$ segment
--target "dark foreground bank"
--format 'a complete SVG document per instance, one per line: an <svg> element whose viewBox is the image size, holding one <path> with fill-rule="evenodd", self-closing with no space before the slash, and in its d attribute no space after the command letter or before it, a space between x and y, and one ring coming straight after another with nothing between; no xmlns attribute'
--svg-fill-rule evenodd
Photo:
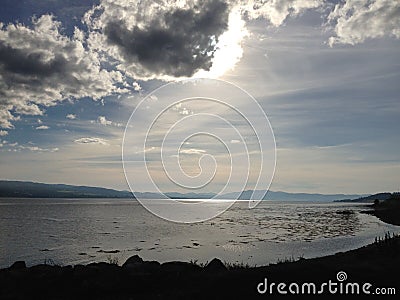
<svg viewBox="0 0 400 300"><path fill-rule="evenodd" d="M249 268L245 267L226 266L216 259L205 266L182 262L170 262L162 264L154 261L144 261L138 256L131 257L122 266L106 263L93 263L88 265L66 266L39 265L27 268L24 262L18 262L9 268L0 270L0 299L208 299L291 298L299 298L296 285L307 294L313 291L312 282L316 287L316 293L322 290L324 298L343 298L354 287L343 285L340 292L340 282L352 284L357 283L360 289L359 294L365 296L362 290L365 284L371 284L366 291L371 293L368 298L373 297L372 293L377 293L377 288L384 288L385 293L398 294L384 297L395 299L400 292L400 237L387 237L362 248L321 258L305 259L262 267ZM265 294L258 294L257 285L262 293L265 289L265 279L268 287ZM281 282L281 290L286 291L287 295L281 295L277 288ZM333 295L329 290L329 281L331 281L331 290L337 290Z"/></svg>

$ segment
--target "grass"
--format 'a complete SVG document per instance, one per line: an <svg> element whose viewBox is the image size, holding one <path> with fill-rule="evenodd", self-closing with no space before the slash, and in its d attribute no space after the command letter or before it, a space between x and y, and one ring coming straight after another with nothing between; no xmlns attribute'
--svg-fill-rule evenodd
<svg viewBox="0 0 400 300"><path fill-rule="evenodd" d="M228 270L243 269L249 269L255 267L257 266L255 265L251 265L247 263L241 262L229 263L231 262L224 261L224 265L226 266Z"/></svg>
<svg viewBox="0 0 400 300"><path fill-rule="evenodd" d="M374 244L390 243L390 242L394 241L394 239L400 236L399 234L392 233L392 235L389 231L385 233L384 237L381 238L380 236L376 237L375 238Z"/></svg>
<svg viewBox="0 0 400 300"><path fill-rule="evenodd" d="M257 266L255 265L251 265L247 263L241 262L236 262L232 263L232 262L223 261L223 263L228 270L243 269L247 269L252 268ZM198 260L190 260L190 264L203 268L207 266L209 262L210 261L202 262L198 262Z"/></svg>
<svg viewBox="0 0 400 300"><path fill-rule="evenodd" d="M113 257L110 255L108 256L107 257L107 262L110 264L117 265L119 264L119 260L118 257Z"/></svg>
<svg viewBox="0 0 400 300"><path fill-rule="evenodd" d="M282 259L278 259L277 264L291 263L294 262L299 261L305 259L304 256L305 255L301 255L296 258L292 255L291 257L286 257Z"/></svg>

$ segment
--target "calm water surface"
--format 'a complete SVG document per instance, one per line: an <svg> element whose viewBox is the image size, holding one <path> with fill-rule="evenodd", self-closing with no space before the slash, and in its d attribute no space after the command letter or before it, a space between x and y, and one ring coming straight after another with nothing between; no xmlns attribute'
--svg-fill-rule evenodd
<svg viewBox="0 0 400 300"><path fill-rule="evenodd" d="M135 253L148 260L169 261L173 260L205 262L217 257L225 261L262 265L276 262L280 259L291 257L316 257L356 248L372 242L376 236L382 236L388 231L400 234L400 227L383 223L373 216L359 213L366 209L364 205L335 203L303 203L264 201L254 209L247 209L247 202L237 203L219 217L206 222L191 224L179 224L166 221L152 215L134 200L117 199L0 199L0 267L6 267L17 260L24 260L30 265L47 261L63 265L85 263L96 261L118 260L120 264ZM212 210L219 204L209 204ZM159 205L167 205L164 201Z"/></svg>

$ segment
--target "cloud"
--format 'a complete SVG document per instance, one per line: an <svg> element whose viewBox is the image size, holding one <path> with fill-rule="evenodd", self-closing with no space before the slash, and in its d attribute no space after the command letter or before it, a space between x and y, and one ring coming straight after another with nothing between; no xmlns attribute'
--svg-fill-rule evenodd
<svg viewBox="0 0 400 300"><path fill-rule="evenodd" d="M7 110L12 108L12 106L10 105L6 106L2 106L1 103L1 99L0 101L0 128L9 129L15 128L11 121L17 121L21 118L18 116L18 117L11 114L9 110ZM1 93L0 96L1 98Z"/></svg>
<svg viewBox="0 0 400 300"><path fill-rule="evenodd" d="M51 14L32 18L31 25L0 23L0 128L12 130L14 122L19 120L19 115L43 115L47 107L53 106L66 99L80 99L86 97L98 100L109 95L134 91L138 92L142 89L137 80L157 79L170 80L179 77L201 76L218 77L234 67L243 55L242 42L247 34L245 21L262 18L277 27L283 24L288 17L296 16L308 10L318 9L328 14L327 22L333 26L334 34L328 41L331 46L337 43L353 44L360 43L367 39L388 36L400 38L400 2L390 0L374 0L366 1L344 0L335 5L325 0L210 0L188 0L174 1L166 0L148 1L126 0L101 0L99 5L95 6L86 13L82 20L87 27L85 31L75 28L75 32L67 37L60 24ZM73 121L73 113L66 116ZM120 123L111 123L115 126Z"/></svg>
<svg viewBox="0 0 400 300"><path fill-rule="evenodd" d="M189 154L189 155L193 154L197 154L197 155L206 153L206 151L205 150L190 148L192 149L186 149L180 150L179 154Z"/></svg>
<svg viewBox="0 0 400 300"><path fill-rule="evenodd" d="M4 130L0 130L0 136L4 136L8 135L8 132Z"/></svg>
<svg viewBox="0 0 400 300"><path fill-rule="evenodd" d="M77 116L74 114L68 114L67 113L66 118L71 120L75 120Z"/></svg>
<svg viewBox="0 0 400 300"><path fill-rule="evenodd" d="M99 116L98 118L98 122L101 124L106 126L107 125L111 125L113 122L106 119L105 116Z"/></svg>
<svg viewBox="0 0 400 300"><path fill-rule="evenodd" d="M43 148L36 146L25 146L22 145L18 146L18 149L24 150L28 150L34 152L55 152L59 151L59 148Z"/></svg>
<svg viewBox="0 0 400 300"><path fill-rule="evenodd" d="M243 52L242 43L245 37L250 35L246 27L246 24L242 17L241 8L237 6L230 11L228 22L228 29L223 34L219 36L219 40L216 45L216 49L212 61L212 65L209 71L199 70L194 76L198 77L217 78L223 75L227 71L233 69L243 56Z"/></svg>
<svg viewBox="0 0 400 300"><path fill-rule="evenodd" d="M108 120L107 120L105 116L99 116L97 120L97 122L101 124L102 125L107 126L109 125L118 127L122 127L123 125L123 124L115 122Z"/></svg>
<svg viewBox="0 0 400 300"><path fill-rule="evenodd" d="M120 0L102 0L100 4L89 11L84 17L84 21L90 30L88 42L92 48L99 52L104 53L103 57L107 59L112 58L117 64L117 69L127 75L136 79L148 80L156 78L166 80L182 77L219 77L229 70L233 69L240 60L243 54L242 42L249 34L246 28L245 20L261 18L268 20L273 26L280 26L288 16L295 16L309 9L316 9L325 5L325 0L234 0L230 1L220 0L192 0L170 1L166 0L152 1Z"/></svg>
<svg viewBox="0 0 400 300"><path fill-rule="evenodd" d="M8 147L8 151L16 152L20 152L23 150L28 150L34 152L55 152L59 151L59 148L53 147L55 148L44 148L36 146L32 143L31 142L26 145L19 145L18 142L10 143L6 142L8 141L3 141L2 144L2 146L4 146Z"/></svg>
<svg viewBox="0 0 400 300"><path fill-rule="evenodd" d="M346 0L345 2L337 4L328 17L328 22L335 24L334 30L336 36L330 37L329 42L331 46L338 43L355 45L355 44L364 42L367 39L378 38L386 36L392 36L396 38L400 38L400 2L391 0L378 0L364 1Z"/></svg>
<svg viewBox="0 0 400 300"><path fill-rule="evenodd" d="M263 18L269 21L272 25L277 27L281 25L286 20L288 16L295 16L309 9L314 9L323 6L325 2L324 0L251 0L249 1L241 1L243 9L248 18L253 19L259 18Z"/></svg>
<svg viewBox="0 0 400 300"><path fill-rule="evenodd" d="M135 82L134 81L132 85L135 91L140 91L142 89L140 85L138 84L140 83Z"/></svg>
<svg viewBox="0 0 400 300"><path fill-rule="evenodd" d="M107 141L107 140L101 138L93 137L83 137L78 139L77 139L73 142L80 144L90 144L105 145L109 145Z"/></svg>
<svg viewBox="0 0 400 300"><path fill-rule="evenodd" d="M26 115L42 115L45 107L52 106L65 99L88 97L96 99L115 93L124 91L122 87L117 87L117 83L123 87L123 79L121 73L115 70L107 70L101 67L98 54L88 49L86 43L82 38L82 32L77 29L72 37L67 37L60 32L61 24L49 15L44 15L39 18L33 18L31 27L20 24L0 24L0 128L13 128L12 122L18 118L15 114Z"/></svg>
<svg viewBox="0 0 400 300"><path fill-rule="evenodd" d="M44 125L42 125L37 127L36 126L36 130L46 130L50 128L51 127Z"/></svg>
<svg viewBox="0 0 400 300"><path fill-rule="evenodd" d="M210 70L217 43L220 35L228 29L229 4L222 0L190 1L175 2L171 1L119 1L103 0L99 6L86 15L86 20L93 33L90 40L92 44L106 51L108 55L117 59L120 63L119 68L137 79L143 79L158 78L163 76L180 77L189 77L199 70ZM104 43L110 47L104 49ZM103 31L104 35L96 33Z"/></svg>

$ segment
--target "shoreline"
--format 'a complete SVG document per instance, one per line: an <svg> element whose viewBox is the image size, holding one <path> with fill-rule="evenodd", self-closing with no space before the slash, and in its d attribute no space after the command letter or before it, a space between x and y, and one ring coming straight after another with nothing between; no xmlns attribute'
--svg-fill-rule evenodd
<svg viewBox="0 0 400 300"><path fill-rule="evenodd" d="M249 267L241 265L224 265L219 259L214 259L206 265L176 261L161 264L155 261L144 261L137 255L131 257L121 266L111 263L93 263L86 265L66 266L46 265L42 264L30 267L26 267L24 262L16 262L11 267L0 270L0 299L129 299L137 297L141 299L155 298L162 299L214 298L227 297L234 298L243 297L247 299L261 296L257 291L257 285L267 279L271 282L301 283L306 282L321 284L330 280L336 280L337 273L341 271L347 274L347 282L369 283L374 287L394 287L400 294L400 283L396 275L400 267L400 236L387 236L369 245L357 249L317 258L306 259L302 258L296 261L288 260L284 262L257 267ZM268 297L281 296L268 294Z"/></svg>

